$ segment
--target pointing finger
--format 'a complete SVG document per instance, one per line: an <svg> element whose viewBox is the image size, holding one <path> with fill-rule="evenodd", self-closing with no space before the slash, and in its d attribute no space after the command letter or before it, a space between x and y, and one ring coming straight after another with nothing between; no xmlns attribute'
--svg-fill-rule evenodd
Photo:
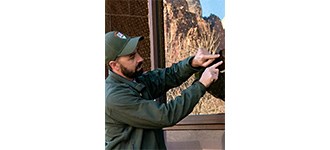
<svg viewBox="0 0 330 150"><path fill-rule="evenodd" d="M203 58L206 59L214 59L220 57L220 54L215 54L217 55L204 55Z"/></svg>
<svg viewBox="0 0 330 150"><path fill-rule="evenodd" d="M222 61L221 61L217 63L212 65L212 66L209 67L211 68L215 68L222 64L224 62Z"/></svg>
<svg viewBox="0 0 330 150"><path fill-rule="evenodd" d="M205 67L209 66L215 59L208 59L205 63L204 62L202 66Z"/></svg>

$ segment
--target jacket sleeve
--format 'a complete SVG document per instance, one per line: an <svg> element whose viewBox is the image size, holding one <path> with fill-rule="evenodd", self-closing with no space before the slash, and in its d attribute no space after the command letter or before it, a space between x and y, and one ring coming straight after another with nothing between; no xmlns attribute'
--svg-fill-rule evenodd
<svg viewBox="0 0 330 150"><path fill-rule="evenodd" d="M199 68L194 68L191 66L191 62L194 57L195 56L191 56L177 63L174 63L171 67L160 69L156 69L147 73L143 74L139 79L139 81L143 83L153 97L153 98L157 98L162 95L170 89L176 87L180 85L184 82L192 75L201 69Z"/></svg>
<svg viewBox="0 0 330 150"><path fill-rule="evenodd" d="M149 100L143 99L138 95L128 88L124 90L116 92L116 100L111 101L111 104L108 104L110 113L110 117L122 123L139 128L156 129L175 125L178 122L191 113L194 107L198 102L201 97L205 94L206 90L204 86L199 81L195 81L191 86L186 89L182 91L181 96L179 96L167 103L160 103L153 100Z"/></svg>

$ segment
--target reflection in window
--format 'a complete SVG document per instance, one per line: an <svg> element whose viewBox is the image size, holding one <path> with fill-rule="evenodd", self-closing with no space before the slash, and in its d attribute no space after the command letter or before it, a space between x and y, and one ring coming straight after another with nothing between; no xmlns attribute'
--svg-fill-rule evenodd
<svg viewBox="0 0 330 150"><path fill-rule="evenodd" d="M208 49L210 53L223 53L225 48L225 34L221 20L217 15L212 14L208 16L202 16L202 11L201 2L198 0L163 0L164 4L164 26L166 67L187 57L195 54L198 48L204 48ZM215 97L207 92L193 110L192 114L208 114L225 113L225 104L224 100ZM192 76L189 80L184 83L179 87L172 89L167 92L167 100L173 99L180 94L182 90L190 86L195 79L196 76ZM219 0L212 0L217 1Z"/></svg>

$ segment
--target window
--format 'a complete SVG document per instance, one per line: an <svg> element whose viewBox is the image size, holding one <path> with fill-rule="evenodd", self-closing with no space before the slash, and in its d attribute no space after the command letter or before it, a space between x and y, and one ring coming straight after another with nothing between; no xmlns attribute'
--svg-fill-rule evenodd
<svg viewBox="0 0 330 150"><path fill-rule="evenodd" d="M201 0L202 4L207 5L207 7L202 7L202 6L199 0L179 0L173 1L167 0L163 0L164 33L165 65L166 67L187 57L195 54L198 48L206 48L211 53L215 53L224 52L225 46L225 34L221 19L215 14L221 14L219 13L213 14L214 10L218 10L223 7L218 6L222 0L215 0L209 1ZM207 92L201 100L196 106L191 114L210 114L225 113L225 103L222 99L214 97L213 95ZM191 84L198 76L198 74L192 77L180 87L169 90L166 95L168 101L181 94L182 90L190 86ZM217 86L212 86L218 90L215 92L223 92L223 98L224 96L224 73L223 75L223 81L220 86L220 81ZM209 13L208 16L204 16L203 12ZM216 9L212 10L212 3ZM207 10L203 10L203 8Z"/></svg>

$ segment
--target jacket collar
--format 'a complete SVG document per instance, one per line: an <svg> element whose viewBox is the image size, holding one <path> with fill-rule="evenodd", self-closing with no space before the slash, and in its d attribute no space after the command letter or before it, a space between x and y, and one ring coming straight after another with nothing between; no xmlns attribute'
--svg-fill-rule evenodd
<svg viewBox="0 0 330 150"><path fill-rule="evenodd" d="M133 88L139 92L141 92L144 87L145 89L145 85L140 83L138 83L135 81L131 81L117 74L112 71L109 71L109 78L108 76L107 81L108 79L110 80L114 80L124 83L128 84L129 86Z"/></svg>

